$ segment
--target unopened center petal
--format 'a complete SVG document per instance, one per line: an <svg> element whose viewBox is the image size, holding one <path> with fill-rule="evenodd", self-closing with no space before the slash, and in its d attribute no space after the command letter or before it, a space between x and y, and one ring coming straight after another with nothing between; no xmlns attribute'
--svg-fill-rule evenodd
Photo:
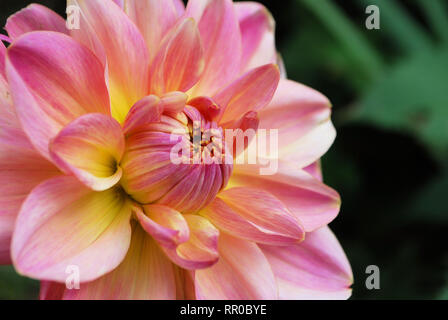
<svg viewBox="0 0 448 320"><path fill-rule="evenodd" d="M133 199L142 204L158 203L167 205L183 213L195 213L212 201L220 190L225 187L232 172L233 164L233 159L226 151L224 140L222 136L223 130L214 123L206 120L196 108L187 105L182 113L164 113L158 122L149 123L128 137L126 141L126 150L121 163L123 170L122 186Z"/></svg>

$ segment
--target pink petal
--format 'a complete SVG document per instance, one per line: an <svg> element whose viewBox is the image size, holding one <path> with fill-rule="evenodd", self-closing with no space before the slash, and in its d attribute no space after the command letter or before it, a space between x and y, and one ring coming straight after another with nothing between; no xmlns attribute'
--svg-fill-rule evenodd
<svg viewBox="0 0 448 320"><path fill-rule="evenodd" d="M7 36L3 34L0 34L0 40L5 41L9 43L13 42L12 41L12 39Z"/></svg>
<svg viewBox="0 0 448 320"><path fill-rule="evenodd" d="M66 21L55 12L46 7L39 4L32 4L19 11L8 18L5 28L10 38L14 40L23 34L33 31L53 31L68 34L68 31L66 27Z"/></svg>
<svg viewBox="0 0 448 320"><path fill-rule="evenodd" d="M163 248L164 251L171 260L182 268L190 270L208 268L217 262L219 257L218 250L218 241L219 231L206 219L197 215L186 214L184 217L190 230L190 236L187 242L182 243L175 248Z"/></svg>
<svg viewBox="0 0 448 320"><path fill-rule="evenodd" d="M254 139L258 139L256 133L259 126L259 120L258 113L254 111L249 111L240 118L235 121L222 125L226 129L232 129L231 134L227 134L226 130L225 138L226 146L233 146L232 155L234 158L238 158L239 155L244 156L243 152L248 149ZM251 149L256 151L257 153L256 149Z"/></svg>
<svg viewBox="0 0 448 320"><path fill-rule="evenodd" d="M35 151L32 145L22 129L15 113L10 94L9 87L5 78L4 67L6 49L0 41L0 181L4 181L8 182L0 185L0 264L11 264L10 245L16 217L20 209L21 204L34 187L43 181L59 174L57 168Z"/></svg>
<svg viewBox="0 0 448 320"><path fill-rule="evenodd" d="M50 153L55 163L65 172L74 174L77 178L87 186L96 191L102 191L108 189L118 183L122 175L122 170L119 164L124 152L125 143L120 124L115 120L109 116L98 114L88 114L77 119L72 122L62 130L52 141L50 145Z"/></svg>
<svg viewBox="0 0 448 320"><path fill-rule="evenodd" d="M321 163L320 160L319 160L304 168L303 170L310 174L314 177L320 181L323 181L322 171L321 167Z"/></svg>
<svg viewBox="0 0 448 320"><path fill-rule="evenodd" d="M127 146L126 152L121 162L121 166L124 172L121 183L127 193L131 195L137 202L148 204L156 201L166 194L192 171L193 165L177 165L172 163L170 154L173 148L181 141L177 139L170 139L173 137L172 133L178 130L186 131L185 124L172 118L162 115L160 122L146 125L139 130L134 134L128 137L126 142ZM177 137L187 144L191 143L180 133Z"/></svg>
<svg viewBox="0 0 448 320"><path fill-rule="evenodd" d="M65 290L64 299L97 300L170 300L176 298L176 286L174 274L174 266L165 256L157 246L156 242L136 224L133 229L131 242L129 250L123 262L113 271L95 281L87 283L80 283L80 290Z"/></svg>
<svg viewBox="0 0 448 320"><path fill-rule="evenodd" d="M195 21L191 18L184 20L165 36L160 48L152 63L150 71L151 87L151 93L159 95L172 91L177 91L186 92L198 81L204 69L203 50L199 32Z"/></svg>
<svg viewBox="0 0 448 320"><path fill-rule="evenodd" d="M141 203L152 203L158 200L188 175L191 170L190 165L176 165L171 163L170 156L170 150L175 146L176 142L170 142L170 134L155 132L147 132L145 131L131 136L128 140L131 149L127 151L121 164L124 172L121 183L128 194Z"/></svg>
<svg viewBox="0 0 448 320"><path fill-rule="evenodd" d="M43 181L58 174L57 169L50 163L35 152L16 148L8 148L0 144L0 179L3 183L0 186L0 264L11 264L10 251L10 244L17 215L24 200L34 187Z"/></svg>
<svg viewBox="0 0 448 320"><path fill-rule="evenodd" d="M183 0L173 0L173 3L177 11L178 15L179 16L180 16L184 15L185 11L185 6L183 2Z"/></svg>
<svg viewBox="0 0 448 320"><path fill-rule="evenodd" d="M123 125L123 131L126 135L130 135L134 133L140 128L145 125L151 123L160 121L160 118L163 111L163 107L160 100L157 96L151 95L143 98L136 103L130 110L126 117L125 121Z"/></svg>
<svg viewBox="0 0 448 320"><path fill-rule="evenodd" d="M131 207L125 195L118 189L112 189L102 192L93 192L78 182L74 177L62 176L45 181L34 189L25 201L17 218L11 249L13 262L17 271L26 276L43 280L50 280L65 283L67 276L66 270L70 265L79 267L80 282L92 281L117 267L125 256L129 246L131 235L130 223Z"/></svg>
<svg viewBox="0 0 448 320"><path fill-rule="evenodd" d="M327 98L318 92L301 84L288 80L281 80L274 96L270 104L264 109L259 112L260 123L259 129L278 129L279 152L278 157L283 160L291 160L300 168L307 166L319 159L329 148L332 144L336 134L330 118L331 112L331 105Z"/></svg>
<svg viewBox="0 0 448 320"><path fill-rule="evenodd" d="M0 125L2 128L6 127L11 128L22 133L20 137L25 137L26 142L28 140L24 134L19 121L16 114L11 96L9 85L6 78L5 61L6 63L6 48L0 40ZM14 134L10 136L14 138ZM30 146L29 142L26 144Z"/></svg>
<svg viewBox="0 0 448 320"><path fill-rule="evenodd" d="M62 299L66 289L66 285L65 284L48 281L41 281L40 286L39 300L60 300Z"/></svg>
<svg viewBox="0 0 448 320"><path fill-rule="evenodd" d="M277 53L275 45L275 22L269 11L261 4L254 2L235 2L235 8L239 21L242 37L243 50L242 59L242 71L246 71L266 64L277 62Z"/></svg>
<svg viewBox="0 0 448 320"><path fill-rule="evenodd" d="M3 213L0 213L0 265L8 265L12 264L10 253L10 247L13 230L14 229L15 215L7 215ZM0 198L0 203L3 202Z"/></svg>
<svg viewBox="0 0 448 320"><path fill-rule="evenodd" d="M151 59L155 55L158 50L163 38L179 19L185 9L183 3L178 0L143 0L126 0L125 11L132 21L136 24L144 38L150 51Z"/></svg>
<svg viewBox="0 0 448 320"><path fill-rule="evenodd" d="M183 215L179 212L166 206L160 205L145 205L142 210L138 208L134 209L134 211L143 229L147 232L161 245L170 248L175 248L180 244L188 241L190 234L188 225Z"/></svg>
<svg viewBox="0 0 448 320"><path fill-rule="evenodd" d="M194 271L186 270L176 266L175 268L176 284L176 289L177 295L176 300L196 300L194 284L193 279L194 275Z"/></svg>
<svg viewBox="0 0 448 320"><path fill-rule="evenodd" d="M211 121L213 121L217 119L220 114L221 110L220 106L212 99L209 97L200 96L202 97L196 97L191 100L188 101L188 105L194 107L204 116L206 120Z"/></svg>
<svg viewBox="0 0 448 320"><path fill-rule="evenodd" d="M299 242L304 239L305 233L298 219L275 197L270 193L260 190L249 188L233 188L220 192L217 198L207 207L200 212L204 216L220 229L237 237L256 242L277 245L290 245Z"/></svg>
<svg viewBox="0 0 448 320"><path fill-rule="evenodd" d="M211 96L221 87L227 84L237 76L240 70L241 48L241 35L236 14L231 0L190 0L187 5L186 16L193 17L197 22L204 47L205 59L205 70L200 81L192 91L194 92L193 96Z"/></svg>
<svg viewBox="0 0 448 320"><path fill-rule="evenodd" d="M43 31L30 33L15 41L8 50L6 67L12 96L18 116L26 133L37 150L49 159L48 143L65 125L83 114L96 112L109 114L109 99L106 85L104 79L104 72L100 62L89 50L67 36L56 33Z"/></svg>
<svg viewBox="0 0 448 320"><path fill-rule="evenodd" d="M226 185L227 182L223 176L223 171L228 169L226 168L222 169L219 165L215 164L211 165L181 165L179 166L175 164L173 170L182 171L186 169L183 167L190 167L188 174L184 177L163 196L156 202L162 204L169 205L184 213L195 213L212 201L223 185ZM192 186L192 181L196 182Z"/></svg>
<svg viewBox="0 0 448 320"><path fill-rule="evenodd" d="M2 41L0 41L0 74L1 78L3 78L2 80L6 79L5 65L6 55L6 48Z"/></svg>
<svg viewBox="0 0 448 320"><path fill-rule="evenodd" d="M251 242L231 237L225 234L221 234L219 240L219 248L220 260L213 266L209 268L195 271L195 281L196 295L197 299L203 300L207 299L214 300L270 300L277 299L277 286L270 266L266 258L257 245Z"/></svg>
<svg viewBox="0 0 448 320"><path fill-rule="evenodd" d="M280 77L279 71L276 65L270 64L251 70L246 73L215 95L213 98L221 107L224 111L219 123L224 123L237 120L250 111L256 111L265 107L271 100L277 87Z"/></svg>
<svg viewBox="0 0 448 320"><path fill-rule="evenodd" d="M72 36L87 46L107 65L112 111L112 115L122 124L128 111L137 101L148 94L148 78L149 56L145 41L139 30L127 15L112 1L94 0L68 0L70 4L78 5L81 11L80 29L71 31Z"/></svg>
<svg viewBox="0 0 448 320"><path fill-rule="evenodd" d="M334 235L327 226L308 234L305 241L299 244L288 247L283 247L261 246L263 251L271 265L279 285L279 299L297 299L301 300L306 299L346 299L351 296L351 291L350 287L353 282L353 277L350 265L339 243Z"/></svg>
<svg viewBox="0 0 448 320"><path fill-rule="evenodd" d="M279 161L277 172L272 175L260 175L260 170L264 166L256 165L240 165L236 164L230 183L233 186L240 186L254 188L268 192L277 197L302 224L307 232L314 230L330 223L338 214L340 207L340 197L338 193L321 182L309 174L299 169L294 165L283 161Z"/></svg>
<svg viewBox="0 0 448 320"><path fill-rule="evenodd" d="M16 217L24 200L34 187L43 181L61 173L57 169L57 168L35 151L25 134L14 119L15 115L11 115L12 119L8 119L3 112L10 112L6 109L13 108L8 104L0 105L2 110L0 122L0 181L5 182L0 185L0 264L11 264L10 249L10 245Z"/></svg>
<svg viewBox="0 0 448 320"><path fill-rule="evenodd" d="M128 2L126 1L130 1L128 0L111 0L115 3L123 10L124 10L125 6L125 1Z"/></svg>
<svg viewBox="0 0 448 320"><path fill-rule="evenodd" d="M281 55L282 54L277 53L277 58L276 62L279 67L280 71L281 79L287 79L288 76L287 75L286 67L284 63L284 61Z"/></svg>
<svg viewBox="0 0 448 320"><path fill-rule="evenodd" d="M147 126L152 124L162 122L162 114L171 116L175 119L184 108L188 97L185 93L175 91L162 95L160 98L154 95L147 96L138 101L131 109L127 115L123 126L123 130L127 137L139 132L144 131Z"/></svg>
<svg viewBox="0 0 448 320"><path fill-rule="evenodd" d="M188 98L188 95L183 92L178 91L174 91L165 94L161 97L164 113L167 114L173 115L174 118L176 114L177 114L183 111L187 102Z"/></svg>

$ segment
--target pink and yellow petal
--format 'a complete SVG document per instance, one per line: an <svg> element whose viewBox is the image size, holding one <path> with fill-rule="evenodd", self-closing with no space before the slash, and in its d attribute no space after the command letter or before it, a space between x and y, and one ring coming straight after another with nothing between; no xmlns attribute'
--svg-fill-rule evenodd
<svg viewBox="0 0 448 320"><path fill-rule="evenodd" d="M140 128L147 124L155 122L159 122L163 111L163 107L159 98L153 95L149 95L141 99L136 103L132 107L126 116L125 121L123 125L123 131L126 135L130 135L136 132Z"/></svg>
<svg viewBox="0 0 448 320"><path fill-rule="evenodd" d="M33 188L43 181L60 174L59 170L52 164L35 151L25 134L15 121L10 122L3 117L0 121L0 181L4 181L0 186L0 264L11 264L10 249L10 244L15 223L16 217L24 200ZM10 107L8 104L2 107Z"/></svg>
<svg viewBox="0 0 448 320"><path fill-rule="evenodd" d="M110 93L113 117L122 123L128 111L138 100L147 95L148 89L149 53L144 39L137 27L125 13L113 1L93 0L68 0L69 4L78 6L81 11L80 29L71 31L72 36L87 46L103 61L108 73L108 85Z"/></svg>
<svg viewBox="0 0 448 320"><path fill-rule="evenodd" d="M145 130L139 131L134 134L127 139L127 149L122 161L121 165L124 171L123 177L121 183L127 193L140 203L152 203L160 199L191 172L191 165L176 165L172 163L170 153L173 148L180 142L172 139L172 133L176 128L163 121L162 122L151 124L145 127ZM180 123L174 120L172 122Z"/></svg>
<svg viewBox="0 0 448 320"><path fill-rule="evenodd" d="M211 96L215 94L218 89L226 85L239 75L241 60L241 33L239 27L238 20L231 0L189 0L186 10L186 16L194 18L198 23L199 30L204 47L205 67L204 72L199 82L191 91L191 96ZM231 50L229 50L229 44L231 44Z"/></svg>
<svg viewBox="0 0 448 320"><path fill-rule="evenodd" d="M260 123L258 128L270 130L274 129L278 131L278 157L283 160L289 160L294 162L299 168L303 168L311 164L320 158L327 151L334 141L336 133L330 119L331 113L331 105L327 98L320 93L310 88L298 83L288 80L281 80L273 98L269 105L259 112Z"/></svg>
<svg viewBox="0 0 448 320"><path fill-rule="evenodd" d="M118 189L112 189L101 192L93 192L85 187L74 178L69 176L61 176L43 182L32 191L23 204L17 219L11 247L12 257L16 270L26 276L43 280L50 280L60 282L65 282L67 275L66 271L69 266L78 266L81 282L91 281L109 272L118 266L125 256L129 246L131 235L130 219L132 207L125 195Z"/></svg>
<svg viewBox="0 0 448 320"><path fill-rule="evenodd" d="M186 105L188 99L188 95L183 92L178 91L174 91L165 94L161 96L162 103L164 114L170 115L174 117L178 116L179 113L183 111Z"/></svg>
<svg viewBox="0 0 448 320"><path fill-rule="evenodd" d="M181 213L169 207L161 205L145 205L142 210L139 208L135 208L134 211L143 229L147 232L161 245L168 248L175 248L189 239L190 235L190 231L187 222Z"/></svg>
<svg viewBox="0 0 448 320"><path fill-rule="evenodd" d="M276 174L270 175L260 175L261 165L235 165L233 174L228 186L232 187L236 186L254 188L268 192L272 194L280 200L283 204L301 223L307 232L312 231L328 224L336 217L339 211L341 202L339 194L334 190L324 184L306 172L297 168L294 164L279 160Z"/></svg>
<svg viewBox="0 0 448 320"><path fill-rule="evenodd" d="M279 298L288 300L292 299L296 300L311 299L347 299L351 294L351 286L353 282L353 277L350 265L344 252L336 238L328 227L324 227L308 234L306 240L299 244L288 247L283 247L261 246L263 251L271 265L279 286Z"/></svg>
<svg viewBox="0 0 448 320"><path fill-rule="evenodd" d="M192 270L207 268L215 264L219 260L218 243L219 231L206 219L197 215L186 214L184 217L188 225L190 232L190 236L188 240L174 248L163 248L163 250L170 259L179 266L185 269Z"/></svg>
<svg viewBox="0 0 448 320"><path fill-rule="evenodd" d="M186 270L179 267L175 266L176 289L176 300L196 300L194 284L193 279L194 275L194 271Z"/></svg>
<svg viewBox="0 0 448 320"><path fill-rule="evenodd" d="M305 231L300 222L285 206L281 201L271 194L262 190L251 188L239 188L237 187L228 189L219 193L218 197L208 206L202 210L200 214L207 218L220 229L234 236L251 241L275 245L289 245L297 243L303 240L305 235Z"/></svg>
<svg viewBox="0 0 448 320"><path fill-rule="evenodd" d="M166 35L157 54L152 63L150 70L150 92L159 95L173 91L187 92L199 79L204 69L203 50L199 32L195 21L191 18L184 20L174 27L172 31Z"/></svg>
<svg viewBox="0 0 448 320"><path fill-rule="evenodd" d="M82 115L96 112L106 114L110 114L110 109L108 92L104 78L104 72L100 62L89 50L68 36L52 32L40 31L25 35L16 41L8 48L6 69L12 97L16 112L24 130L37 150L44 156L49 158L48 142L57 135L61 129L73 120Z"/></svg>
<svg viewBox="0 0 448 320"><path fill-rule="evenodd" d="M278 85L280 77L279 71L277 65L269 64L250 70L229 85L218 92L212 99L222 108L221 116L219 122L225 124L239 119L245 115L248 111L257 111L268 105L274 95Z"/></svg>
<svg viewBox="0 0 448 320"><path fill-rule="evenodd" d="M101 114L89 114L76 119L67 126L51 141L50 148L50 153L53 160L61 169L68 173L72 173L82 182L90 188L96 191L102 191L108 189L117 184L122 175L122 170L119 165L124 152L125 143L120 124L111 117Z"/></svg>
<svg viewBox="0 0 448 320"><path fill-rule="evenodd" d="M127 115L123 127L123 131L127 137L139 132L144 131L147 126L152 124L161 122L162 120L162 115L167 115L176 118L183 110L186 104L188 97L185 93L177 91L162 94L160 98L154 95L147 96L138 101L131 109Z"/></svg>
<svg viewBox="0 0 448 320"><path fill-rule="evenodd" d="M219 249L220 259L215 265L209 268L194 271L194 279L196 298L200 300L270 300L277 299L277 285L270 265L267 259L257 245L251 242L232 237L223 233L219 239Z"/></svg>
<svg viewBox="0 0 448 320"><path fill-rule="evenodd" d="M15 152L12 160L11 152L8 161L15 163L17 167L9 166L5 166L1 158L0 163L0 180L4 182L0 188L0 264L11 264L10 250L10 246L15 224L16 218L20 210L22 204L31 190L40 183L45 180L59 174L58 170L47 161L39 156L35 157L23 153ZM24 155L26 160L19 158ZM0 148L3 152L3 148ZM30 164L34 167L29 166Z"/></svg>
<svg viewBox="0 0 448 320"><path fill-rule="evenodd" d="M124 4L123 8L128 16L137 26L145 40L150 53L150 57L153 58L158 50L164 37L176 23L183 14L185 9L183 3L178 0L143 0L123 0Z"/></svg>
<svg viewBox="0 0 448 320"><path fill-rule="evenodd" d="M170 300L176 298L176 285L174 271L174 266L166 257L151 237L137 224L135 224L132 231L132 237L130 246L125 258L119 266L113 271L94 281L86 283L80 283L80 290L66 290L63 299L100 300Z"/></svg>

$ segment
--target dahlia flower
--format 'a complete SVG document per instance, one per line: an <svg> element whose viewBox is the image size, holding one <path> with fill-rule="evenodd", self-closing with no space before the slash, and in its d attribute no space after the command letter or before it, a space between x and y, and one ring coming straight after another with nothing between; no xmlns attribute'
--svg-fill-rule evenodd
<svg viewBox="0 0 448 320"><path fill-rule="evenodd" d="M313 89L287 79L274 43L274 22L268 11L259 3L224 0L189 0L187 7L179 0L69 0L67 4L80 9L80 28L68 30L64 19L46 7L33 4L11 16L6 25L10 46L0 46L0 191L0 263L13 265L19 274L41 280L41 299L341 299L350 297L352 278L350 266L336 238L327 226L338 214L340 202L339 194L322 182L319 160L335 139L329 100ZM269 134L275 129L276 138L268 144L275 154L257 154L256 162L248 163L244 154L230 146L236 139L243 139L246 150L260 140L242 135L248 129ZM205 133L210 128L220 133L229 128L239 133L218 143L225 146L215 158L222 161L205 162L201 155L215 153L208 147L215 139L204 139L195 144L194 132ZM172 150L179 146L197 152L200 161L172 162ZM67 272L73 266L79 268L79 289L66 286ZM270 161L277 161L270 174L260 174ZM182 160L196 156L182 154Z"/></svg>

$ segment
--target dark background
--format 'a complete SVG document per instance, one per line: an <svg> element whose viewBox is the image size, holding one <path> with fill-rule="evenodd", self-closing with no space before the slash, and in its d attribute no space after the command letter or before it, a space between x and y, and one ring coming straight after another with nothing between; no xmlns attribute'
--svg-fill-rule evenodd
<svg viewBox="0 0 448 320"><path fill-rule="evenodd" d="M352 299L448 299L448 251L447 247L448 209L448 0L260 0L269 8L277 22L277 46L284 59L289 78L306 84L326 94L332 102L334 110L333 119L338 132L337 140L323 160L324 180L341 193L343 203L341 213L331 225L344 248L352 265L355 279ZM0 267L0 299L28 299L37 297L38 283L18 276L11 267ZM0 23L4 25L8 16L28 4L28 0L2 0L0 4ZM373 3L381 9L381 30L367 30L365 8ZM365 285L367 265L377 265L381 272L381 290L367 290ZM65 15L65 0L36 1Z"/></svg>

